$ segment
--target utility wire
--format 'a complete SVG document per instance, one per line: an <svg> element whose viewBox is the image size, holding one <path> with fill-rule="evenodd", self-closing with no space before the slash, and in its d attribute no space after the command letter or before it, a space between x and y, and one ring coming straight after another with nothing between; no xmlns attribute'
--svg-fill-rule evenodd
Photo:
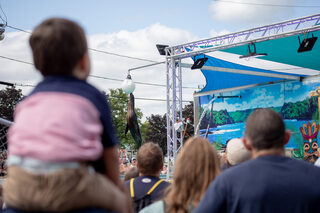
<svg viewBox="0 0 320 213"><path fill-rule="evenodd" d="M23 32L30 34L32 34L32 32L21 29L10 25L7 25L8 28L10 28Z"/></svg>
<svg viewBox="0 0 320 213"><path fill-rule="evenodd" d="M5 58L3 59L11 60L17 62L26 64L31 65L35 65L33 63L20 60L16 59L3 56L0 55L0 58Z"/></svg>
<svg viewBox="0 0 320 213"><path fill-rule="evenodd" d="M99 50L92 48L88 48L89 50L97 52L106 54L111 55L112 55L125 58L133 59L142 61L151 62L158 62L156 61L155 61L147 59L139 58L130 56L124 55L119 54L105 51L101 50Z"/></svg>
<svg viewBox="0 0 320 213"><path fill-rule="evenodd" d="M147 83L135 81L133 82L136 84L146 85L153 86L166 87L166 85L160 84L151 83ZM122 82L124 80L112 78L99 76L93 75L88 75L91 77L98 78L102 79L111 80ZM183 87L181 88L190 89L197 89L199 88L191 87Z"/></svg>
<svg viewBox="0 0 320 213"><path fill-rule="evenodd" d="M3 10L1 6L1 5L0 3L0 8L5 18L5 21L1 16L0 14L0 16L1 20L5 22L5 25L7 25L7 17Z"/></svg>
<svg viewBox="0 0 320 213"><path fill-rule="evenodd" d="M28 84L12 83L8 82L0 81L0 84L10 86L14 86L29 87L37 87L34 85ZM159 99L149 98L139 97L135 97L135 99L139 100L143 100L158 101L168 101L165 99ZM119 96L111 96L108 94L109 97L116 98L122 98ZM189 101L181 101L184 102L191 102Z"/></svg>
<svg viewBox="0 0 320 213"><path fill-rule="evenodd" d="M106 54L120 57L131 59L143 61L150 62L157 62L157 61L141 58L129 56L116 53L108 52L109 51L100 50L93 48L87 48L92 51ZM10 25L7 25L7 27L23 32L30 34L32 34L32 32L24 30L20 28L15 27Z"/></svg>
<svg viewBox="0 0 320 213"><path fill-rule="evenodd" d="M214 0L212 1L221 2L231 3L240 4L250 5L261 6L278 7L292 7L309 8L320 7L320 5L312 5L314 6L310 5L287 5L271 4L256 3L246 2L240 2L224 0Z"/></svg>
<svg viewBox="0 0 320 213"><path fill-rule="evenodd" d="M5 58L3 59L11 60L17 62L26 64L30 65L34 65L33 63L20 60L7 57L3 56L0 55L0 58ZM122 82L123 80L124 79L119 79L107 77L98 76L94 75L89 75L90 77L102 79L117 81ZM134 81L137 84L152 86L166 87L166 85L151 83L138 82ZM190 89L196 89L198 88L192 87L183 87L181 88Z"/></svg>

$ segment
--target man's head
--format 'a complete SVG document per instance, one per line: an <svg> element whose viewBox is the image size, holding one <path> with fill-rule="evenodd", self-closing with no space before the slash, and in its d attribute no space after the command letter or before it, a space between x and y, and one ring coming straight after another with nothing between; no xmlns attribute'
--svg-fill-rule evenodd
<svg viewBox="0 0 320 213"><path fill-rule="evenodd" d="M229 140L226 147L226 159L229 166L233 166L241 163L245 161L250 159L252 154L251 153L250 151L246 149L244 145L242 140L239 138L234 138L230 140Z"/></svg>
<svg viewBox="0 0 320 213"><path fill-rule="evenodd" d="M135 165L136 163L136 157L132 157L131 162L131 163Z"/></svg>
<svg viewBox="0 0 320 213"><path fill-rule="evenodd" d="M87 43L84 31L79 25L72 21L60 18L52 18L44 21L35 28L29 40L33 55L35 66L42 74L43 76L54 75L74 75L73 71L77 65L81 60L87 60Z"/></svg>
<svg viewBox="0 0 320 213"><path fill-rule="evenodd" d="M283 149L285 145L289 140L290 136L290 132L286 132L284 123L282 118L280 114L272 110L268 109L257 109L249 116L246 122L245 137L245 141L250 141L250 145L252 149L254 149L258 151L272 149Z"/></svg>
<svg viewBox="0 0 320 213"><path fill-rule="evenodd" d="M137 156L137 167L138 169L140 174L144 175L148 175L155 176L159 175L163 165L163 154L161 149L159 145L151 142L150 142L143 144L138 151Z"/></svg>

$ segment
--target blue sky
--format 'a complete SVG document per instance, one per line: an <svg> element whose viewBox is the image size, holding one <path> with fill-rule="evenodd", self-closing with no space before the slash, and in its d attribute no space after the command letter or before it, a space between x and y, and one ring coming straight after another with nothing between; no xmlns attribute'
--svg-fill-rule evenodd
<svg viewBox="0 0 320 213"><path fill-rule="evenodd" d="M119 1L111 0L6 0L0 0L0 4L6 14L8 25L29 31L46 18L56 16L69 18L75 20L85 29L89 43L89 47L113 53L148 59L155 61L163 61L164 57L160 56L154 45L160 43L175 45L255 27L300 17L319 13L320 5L319 0L224 0L220 1L206 0L160 0L156 1L148 0L125 0ZM91 74L108 78L123 79L127 76L127 69L148 64L147 62L89 51L92 64ZM17 87L22 89L25 95L33 88L24 85L34 85L42 79L39 73L30 65L0 58L0 80L23 85ZM32 55L27 41L30 34L12 29L7 26L4 40L0 41L0 56L11 58L32 63ZM166 69L164 65L159 65L135 71L131 73L133 81L166 85ZM183 91L183 100L189 101L193 100L193 93L199 85L205 84L205 79L199 70L183 69L183 86L192 87ZM141 109L145 117L154 114L164 114L166 110L166 102L136 99L136 107ZM166 99L166 87L154 87L136 84L135 97L161 99ZM100 89L106 91L120 87L121 82L112 80L94 78L90 77L88 81ZM292 7L297 5L304 6L319 6L317 7ZM1 17L6 18L1 12ZM186 59L186 63L191 62Z"/></svg>
<svg viewBox="0 0 320 213"><path fill-rule="evenodd" d="M159 1L149 0L123 0L119 1L109 0L7 0L1 0L0 2L8 18L9 25L15 26L24 29L32 29L41 21L48 17L57 16L67 17L78 21L86 30L88 34L105 33L117 32L123 30L133 31L144 28L155 23L159 23L168 27L183 29L193 33L202 38L209 37L212 29L218 32L223 30L227 30L231 32L254 27L263 24L269 24L275 22L318 13L320 7L284 7L260 5L250 5L245 3L255 3L275 5L304 6L320 5L319 1L315 0L235 0L232 2L217 2L210 0L163 0ZM222 9L219 13L213 8ZM267 13L272 10L274 13ZM229 14L234 12L234 16ZM224 18L218 17L224 15ZM238 2L243 4L233 3Z"/></svg>

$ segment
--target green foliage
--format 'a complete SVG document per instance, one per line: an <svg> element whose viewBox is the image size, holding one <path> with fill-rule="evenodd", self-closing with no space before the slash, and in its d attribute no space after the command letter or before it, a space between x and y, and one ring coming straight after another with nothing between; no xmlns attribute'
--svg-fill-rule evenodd
<svg viewBox="0 0 320 213"><path fill-rule="evenodd" d="M155 143L158 143L162 149L165 156L167 152L167 123L166 114L164 115L154 115L152 114L151 116L147 118L149 125L146 132L146 141L151 141ZM194 134L194 126L193 128L194 120L194 115L193 104L191 101L189 104L184 106L182 110L182 116L185 120L185 122L187 118L190 118L190 125L189 123L186 130L186 134L184 136L184 140L187 140L189 136L193 136Z"/></svg>
<svg viewBox="0 0 320 213"><path fill-rule="evenodd" d="M318 108L317 97L312 97L310 98L306 98L305 100L296 102L294 103L289 102L284 104L281 109L281 113L285 119L297 119L306 120L314 118L319 119L318 116Z"/></svg>
<svg viewBox="0 0 320 213"><path fill-rule="evenodd" d="M119 140L121 148L136 148L136 145L129 131L125 136L126 122L126 117L129 98L128 94L124 93L122 89L110 89L110 93L107 96L110 106L112 114L113 123L117 131L117 136ZM135 111L137 115L138 121L140 127L141 129L141 119L143 115L140 109L135 107Z"/></svg>
<svg viewBox="0 0 320 213"><path fill-rule="evenodd" d="M150 127L150 123L148 121L144 121L146 122L142 123L140 127L141 133L142 138L147 138L147 132Z"/></svg>
<svg viewBox="0 0 320 213"><path fill-rule="evenodd" d="M213 121L215 125L221 125L234 123L234 122L232 118L227 111L228 110L221 110L219 111L214 111L213 114Z"/></svg>
<svg viewBox="0 0 320 213"><path fill-rule="evenodd" d="M166 118L166 114L162 116L160 115L153 115L153 114L149 117L147 117L148 123L149 123L149 127L146 132L146 141L149 142L153 142L159 144L159 145L162 149L164 155L166 155L167 151L167 135Z"/></svg>
<svg viewBox="0 0 320 213"><path fill-rule="evenodd" d="M245 122L247 118L254 110L255 109L248 109L244 110L232 112L229 112L230 117L231 116L235 123L240 123Z"/></svg>
<svg viewBox="0 0 320 213"><path fill-rule="evenodd" d="M234 123L234 119L231 117L227 111L228 110L213 111L212 113L208 110L205 115L202 121L201 120L200 128L202 129L206 129L208 125L208 123L210 128L214 127L218 125L222 125Z"/></svg>
<svg viewBox="0 0 320 213"><path fill-rule="evenodd" d="M0 91L0 117L8 120L13 121L13 114L16 104L21 100L23 96L21 90L14 87L6 87L5 89L1 90Z"/></svg>
<svg viewBox="0 0 320 213"><path fill-rule="evenodd" d="M17 104L22 98L23 96L21 90L14 87L6 87L5 89L1 90L0 91L0 118L7 119L5 120L13 121L13 118L14 110ZM2 130L0 137L1 138L0 143L0 147L2 147L2 148L7 146L7 140L6 135L1 135L6 133L3 131ZM3 126L1 125L0 125L1 128Z"/></svg>
<svg viewBox="0 0 320 213"><path fill-rule="evenodd" d="M213 142L212 144L217 151L221 150L223 146L223 144L219 142Z"/></svg>
<svg viewBox="0 0 320 213"><path fill-rule="evenodd" d="M185 105L182 111L182 116L185 120L186 121L188 117L190 120L190 124L184 124L188 126L187 127L186 132L183 139L184 141L188 139L190 137L194 135L194 125L193 127L194 121L194 109L193 102L191 102L187 105Z"/></svg>

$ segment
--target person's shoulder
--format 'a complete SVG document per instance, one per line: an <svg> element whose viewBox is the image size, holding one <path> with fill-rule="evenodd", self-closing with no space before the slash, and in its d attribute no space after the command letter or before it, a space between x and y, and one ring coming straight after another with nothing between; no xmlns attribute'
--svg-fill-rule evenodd
<svg viewBox="0 0 320 213"><path fill-rule="evenodd" d="M288 162L289 162L293 165L294 165L295 168L305 169L311 171L313 171L317 173L320 173L320 167L317 166L309 162L308 162L301 160L290 158L289 157Z"/></svg>
<svg viewBox="0 0 320 213"><path fill-rule="evenodd" d="M233 166L222 171L220 175L217 177L222 176L224 178L231 178L242 173L245 173L257 162L253 159L246 161L237 165Z"/></svg>
<svg viewBox="0 0 320 213"><path fill-rule="evenodd" d="M140 211L138 212L141 213L164 213L164 204L162 200L155 202L148 206L144 208Z"/></svg>

